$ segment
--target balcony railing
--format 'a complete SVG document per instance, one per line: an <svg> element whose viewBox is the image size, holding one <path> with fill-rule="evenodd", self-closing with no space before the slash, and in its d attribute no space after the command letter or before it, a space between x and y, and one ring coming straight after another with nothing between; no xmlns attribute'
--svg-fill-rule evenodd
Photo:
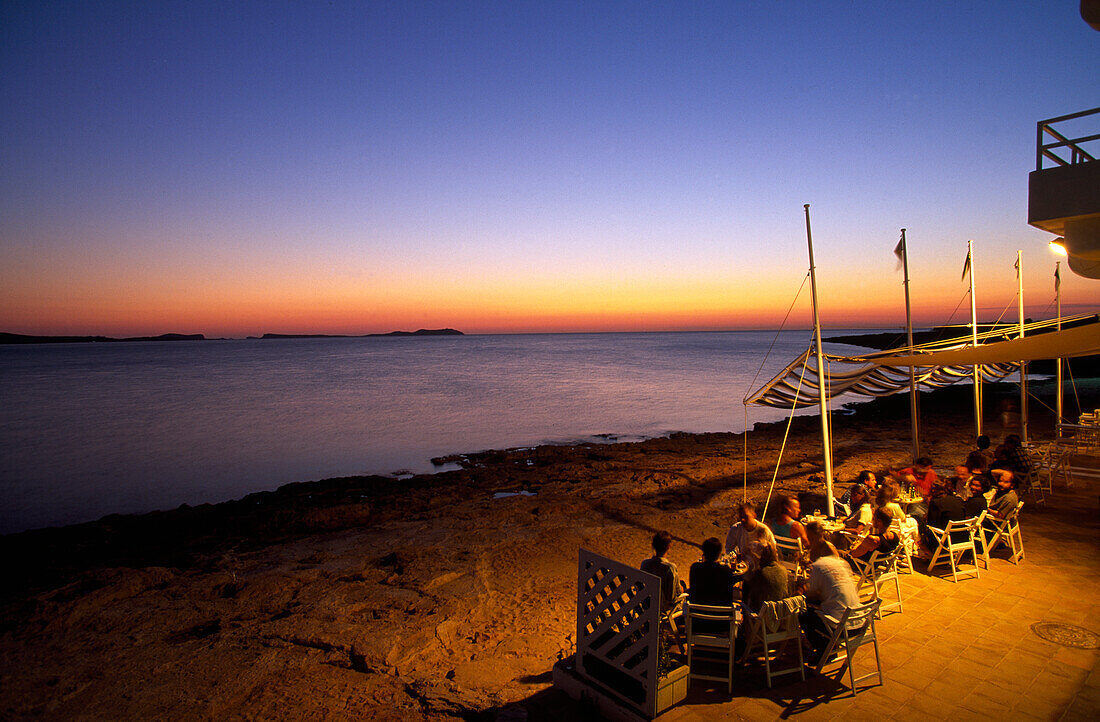
<svg viewBox="0 0 1100 722"><path fill-rule="evenodd" d="M1100 107L1092 109L1041 121L1037 125L1037 143L1036 170L1043 170L1045 158L1060 166L1067 166L1096 160L1097 159L1084 148L1085 144L1100 142L1100 132L1076 138L1069 138L1051 126L1093 115L1100 115ZM1068 160L1062 156L1068 149L1069 155ZM1054 138L1053 142L1044 142L1048 137Z"/></svg>

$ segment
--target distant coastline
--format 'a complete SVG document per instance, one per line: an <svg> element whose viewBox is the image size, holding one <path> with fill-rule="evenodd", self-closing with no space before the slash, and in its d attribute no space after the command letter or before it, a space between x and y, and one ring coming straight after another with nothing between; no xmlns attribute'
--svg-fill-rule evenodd
<svg viewBox="0 0 1100 722"><path fill-rule="evenodd" d="M386 333L362 334L358 335L340 334L286 334L266 333L259 337L247 337L251 339L280 339L303 338L355 338L378 337L407 336L457 336L466 335L462 332L448 327L443 329L420 329L416 331L393 331Z"/></svg>
<svg viewBox="0 0 1100 722"><path fill-rule="evenodd" d="M197 341L206 340L204 334L184 334L168 333L157 336L117 338L102 336L44 336L28 335L0 332L0 344L33 344L56 343L129 342L162 341Z"/></svg>
<svg viewBox="0 0 1100 722"><path fill-rule="evenodd" d="M0 332L0 345L7 344L89 343L112 343L162 341L191 341L222 340L226 339L207 339L204 334L185 334L169 333L153 336L119 338L103 336L45 336L29 335ZM454 329L420 329L416 331L394 331L385 333L355 335L307 334L279 334L267 333L260 337L249 336L248 339L332 338L353 338L403 336L461 336L465 333Z"/></svg>

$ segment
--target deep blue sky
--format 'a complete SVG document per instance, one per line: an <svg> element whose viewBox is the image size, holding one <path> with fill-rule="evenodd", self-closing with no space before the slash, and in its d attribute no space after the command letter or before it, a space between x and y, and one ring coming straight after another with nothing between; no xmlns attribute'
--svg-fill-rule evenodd
<svg viewBox="0 0 1100 722"><path fill-rule="evenodd" d="M0 282L0 328L23 332L190 331L237 335L262 331L371 331L443 324L479 331L729 327L773 324L781 317L806 268L802 204L811 202L826 322L902 323L903 306L891 252L901 226L909 229L917 313L929 322L946 321L965 288L958 281L968 237L978 247L979 304L994 316L1013 301L1015 250L1023 248L1029 311L1042 316L1052 296L1046 234L1026 226L1027 174L1034 166L1035 121L1100 105L1100 35L1079 18L1077 1L1029 2L354 3L336 2L105 3L5 2L0 10ZM1073 278L1064 285L1068 303L1100 306L1096 282Z"/></svg>

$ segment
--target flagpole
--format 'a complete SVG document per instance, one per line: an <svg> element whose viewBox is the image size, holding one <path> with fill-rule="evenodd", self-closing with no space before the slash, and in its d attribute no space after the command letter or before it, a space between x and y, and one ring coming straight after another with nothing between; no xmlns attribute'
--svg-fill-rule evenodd
<svg viewBox="0 0 1100 722"><path fill-rule="evenodd" d="M910 283L907 258L906 229L902 228L901 233L900 247L904 274L904 282L906 313L906 321L908 352L911 356L914 343L913 336L910 295ZM910 365L909 369L910 373L910 403L913 459L920 458L919 423L919 399L917 391L915 375L915 366Z"/></svg>
<svg viewBox="0 0 1100 722"><path fill-rule="evenodd" d="M1057 435L1058 425L1062 423L1063 419L1063 380L1062 357L1056 358L1056 413L1057 417L1055 430ZM1055 281L1057 320L1057 331L1062 330L1061 317L1060 270L1060 261L1056 261Z"/></svg>
<svg viewBox="0 0 1100 722"><path fill-rule="evenodd" d="M1028 408L1027 385L1027 361L1021 361L1019 369L1020 377L1020 388L1021 400L1020 405L1022 441L1026 443L1028 439ZM1019 331L1019 338L1025 338L1025 325L1022 274L1022 251L1018 250L1016 264L1018 287Z"/></svg>
<svg viewBox="0 0 1100 722"><path fill-rule="evenodd" d="M977 323L974 273L972 256L973 252L973 241L968 239L968 250L966 266L969 274L971 305L971 318L972 344L976 349L977 343ZM973 365L973 375L976 435L980 437L983 433L982 422L981 377L981 367L977 363Z"/></svg>
<svg viewBox="0 0 1100 722"><path fill-rule="evenodd" d="M834 515L833 476L830 433L826 399L826 372L824 364L816 282L816 276L809 211L809 204L804 204L804 208L809 255L812 305L816 348L816 356L821 424L822 430L827 503L827 512L830 517Z"/></svg>

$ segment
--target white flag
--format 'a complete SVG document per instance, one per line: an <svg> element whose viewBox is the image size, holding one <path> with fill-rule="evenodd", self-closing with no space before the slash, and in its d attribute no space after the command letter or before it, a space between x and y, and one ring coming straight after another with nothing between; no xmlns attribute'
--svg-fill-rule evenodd
<svg viewBox="0 0 1100 722"><path fill-rule="evenodd" d="M906 250L904 235L903 234L893 252L897 259L897 263L896 270L900 270L903 266Z"/></svg>

